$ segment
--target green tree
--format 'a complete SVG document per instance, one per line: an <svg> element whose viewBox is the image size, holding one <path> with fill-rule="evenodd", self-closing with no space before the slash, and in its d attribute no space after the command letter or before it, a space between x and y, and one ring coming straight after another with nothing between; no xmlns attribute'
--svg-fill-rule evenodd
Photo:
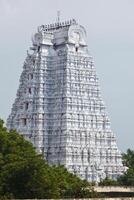
<svg viewBox="0 0 134 200"><path fill-rule="evenodd" d="M102 186L117 186L118 185L118 181L116 180L111 179L107 177L103 180L101 181L100 181L99 185Z"/></svg>
<svg viewBox="0 0 134 200"><path fill-rule="evenodd" d="M31 143L27 141L15 131L12 131L8 132L4 126L3 128L3 121L0 121L0 186L1 184L0 190L0 194L2 195L9 194L7 195L12 195L16 198L34 198L39 197L37 198L59 197L59 195L57 187L53 181L52 179L51 172L50 168L44 160L41 155L38 155L35 150Z"/></svg>
<svg viewBox="0 0 134 200"><path fill-rule="evenodd" d="M128 167L129 168L134 168L134 150L128 149L126 153L123 154L123 161L124 165Z"/></svg>
<svg viewBox="0 0 134 200"><path fill-rule="evenodd" d="M126 172L125 174L118 178L118 181L120 185L130 186L134 186L134 168L129 168Z"/></svg>
<svg viewBox="0 0 134 200"><path fill-rule="evenodd" d="M35 149L31 143L23 138L24 137L19 134L14 130L8 131L4 126L4 122L0 119L0 198L18 198L22 199L29 198L63 198L67 197L69 198L74 197L72 198L80 197L78 198L87 197L94 197L98 195L90 186L87 181L83 181L76 176L70 173L62 166L49 166L43 158L42 156L37 154Z"/></svg>
<svg viewBox="0 0 134 200"><path fill-rule="evenodd" d="M134 186L134 150L132 150L128 149L126 153L127 154L123 154L123 162L126 167L128 167L127 171L123 174L125 175L120 176L118 179L119 184L121 185L130 186Z"/></svg>
<svg viewBox="0 0 134 200"><path fill-rule="evenodd" d="M60 167L53 166L54 171L56 179L58 180L58 188L60 189L60 193L62 198L83 198L98 197L98 195L94 190L90 183L85 180L82 180L80 179L76 176L71 173L67 173L69 172L62 166L58 166Z"/></svg>

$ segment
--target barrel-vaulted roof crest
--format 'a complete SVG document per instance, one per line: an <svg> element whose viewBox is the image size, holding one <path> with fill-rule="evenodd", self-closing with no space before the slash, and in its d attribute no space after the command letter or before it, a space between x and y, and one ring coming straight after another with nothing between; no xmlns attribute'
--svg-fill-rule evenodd
<svg viewBox="0 0 134 200"><path fill-rule="evenodd" d="M66 21L61 22L59 21L55 23L50 24L42 25L38 27L38 32L44 32L51 31L49 32L54 31L61 28L68 27L72 25L78 24L77 23L75 19L71 19Z"/></svg>

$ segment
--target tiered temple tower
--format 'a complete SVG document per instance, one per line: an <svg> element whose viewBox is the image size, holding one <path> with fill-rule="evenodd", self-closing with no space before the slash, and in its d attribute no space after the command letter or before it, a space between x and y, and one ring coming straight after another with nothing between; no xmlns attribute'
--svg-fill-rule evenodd
<svg viewBox="0 0 134 200"><path fill-rule="evenodd" d="M7 121L7 125L8 129L16 129L19 133L23 135L33 143L39 153L42 153L49 164L64 165L69 171L74 173L83 179L98 181L106 177L107 176L115 179L124 172L124 168L122 164L121 154L117 147L115 136L110 127L110 122L106 112L106 110L99 88L98 80L92 56L89 54L86 39L86 32L83 26L77 24L75 20L71 20L66 22L40 26L37 32L32 39L33 45L30 49L34 52L28 54L23 66L23 71L20 78L20 83L15 102L13 105L11 113Z"/></svg>

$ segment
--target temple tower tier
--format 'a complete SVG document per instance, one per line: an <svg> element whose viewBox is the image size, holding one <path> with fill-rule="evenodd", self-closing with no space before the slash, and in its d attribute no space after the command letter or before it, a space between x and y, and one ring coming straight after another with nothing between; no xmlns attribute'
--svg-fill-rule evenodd
<svg viewBox="0 0 134 200"><path fill-rule="evenodd" d="M110 127L110 121L107 114L105 105L102 99L93 59L88 50L86 38L86 32L84 27L76 23L75 19L66 22L39 26L37 31L32 38L32 46L27 55L20 78L20 83L15 101L12 107L12 111L7 120L7 126L9 130L15 129L27 139L31 141L36 148L38 152L42 154L49 164L64 165L70 172L74 173L83 179L90 181L99 181L107 177L115 179L124 172L124 168L122 164L121 152L118 149L115 136Z"/></svg>

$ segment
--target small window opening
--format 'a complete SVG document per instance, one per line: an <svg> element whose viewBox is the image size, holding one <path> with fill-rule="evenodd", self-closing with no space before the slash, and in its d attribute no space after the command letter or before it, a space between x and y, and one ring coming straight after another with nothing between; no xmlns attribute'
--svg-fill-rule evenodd
<svg viewBox="0 0 134 200"><path fill-rule="evenodd" d="M78 47L75 48L76 52L78 52Z"/></svg>
<svg viewBox="0 0 134 200"><path fill-rule="evenodd" d="M29 94L31 94L31 88L28 89Z"/></svg>
<svg viewBox="0 0 134 200"><path fill-rule="evenodd" d="M25 127L27 123L27 119L25 117L23 120L23 124Z"/></svg>
<svg viewBox="0 0 134 200"><path fill-rule="evenodd" d="M35 64L35 60L33 60L33 66Z"/></svg>
<svg viewBox="0 0 134 200"><path fill-rule="evenodd" d="M26 110L28 110L29 104L30 103L26 103L26 107L25 105Z"/></svg>

